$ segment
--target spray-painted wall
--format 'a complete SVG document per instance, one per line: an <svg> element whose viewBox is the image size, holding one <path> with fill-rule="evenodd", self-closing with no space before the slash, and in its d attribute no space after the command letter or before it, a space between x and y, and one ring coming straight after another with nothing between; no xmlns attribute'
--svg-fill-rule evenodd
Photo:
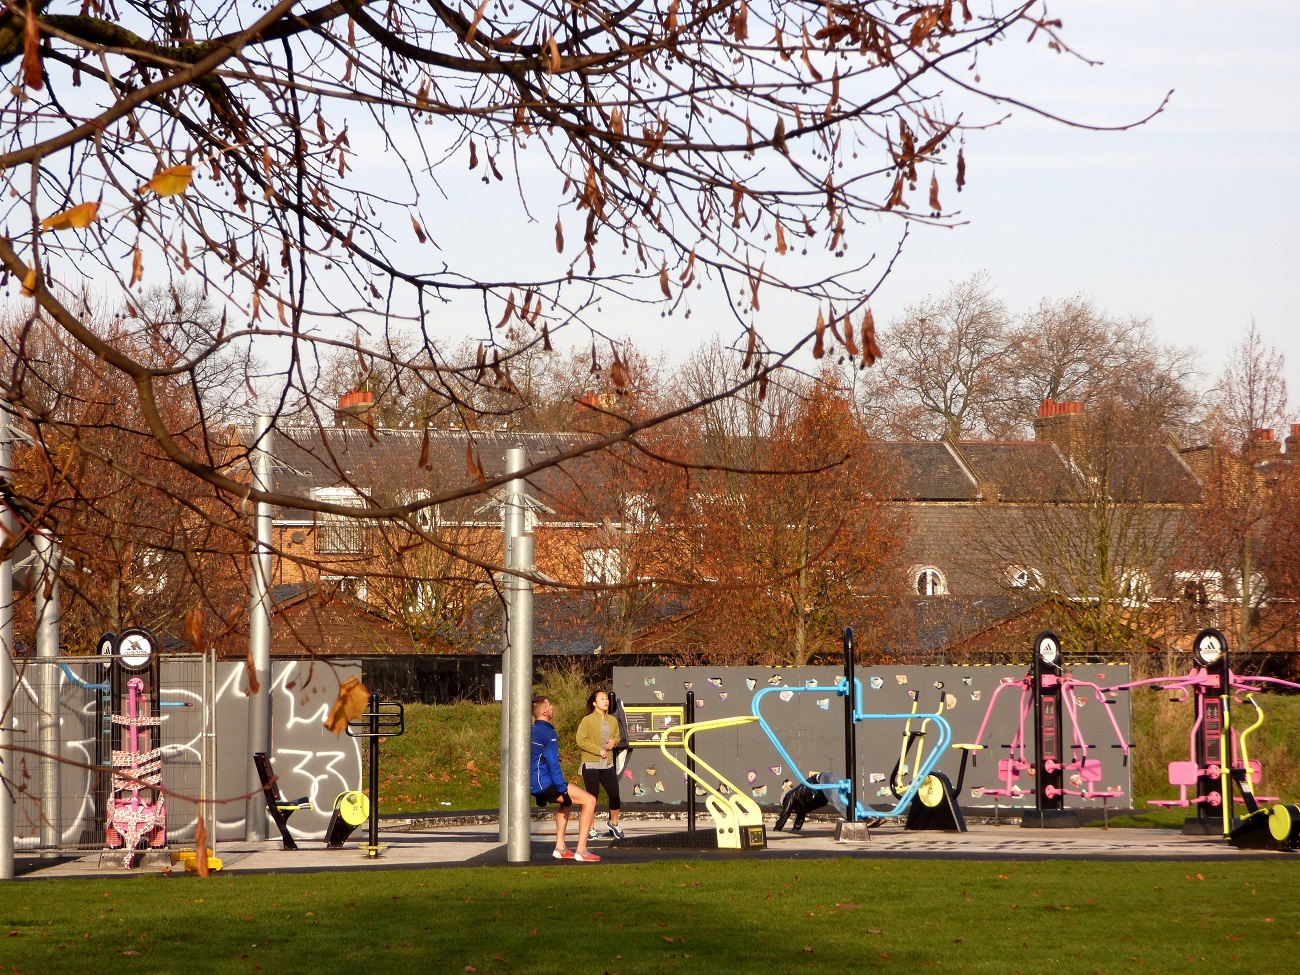
<svg viewBox="0 0 1300 975"><path fill-rule="evenodd" d="M80 656L54 661L20 660L14 707L15 768L3 772L16 794L15 850L90 850L103 848L105 804L109 782L107 728L101 684L107 679L107 666L99 658ZM344 735L337 738L322 726L341 682L362 672L358 661L275 661L272 670L272 760L282 794L290 799L308 795L314 809L294 814L290 828L298 839L322 839L335 796L361 785L361 743ZM168 794L168 840L175 845L193 841L201 783L205 695L200 656L170 656L161 661L163 785ZM246 673L243 663L219 663L216 676L216 731L211 753L216 759L217 841L243 840L245 827L245 794L249 766ZM61 732L58 798L42 796L38 737L40 670L46 667L59 667L59 724Z"/></svg>
<svg viewBox="0 0 1300 975"><path fill-rule="evenodd" d="M727 667L614 667L613 690L629 709L682 707L688 690L695 691L697 721L751 714L754 695L764 687L788 688L816 684L832 688L844 672L836 667L814 666L797 668ZM943 715L953 727L953 743L972 743L997 689L1026 675L1025 668L994 666L898 666L858 668L864 710L870 713L910 713L913 704L908 691L919 692L918 713L934 713L942 697L947 704ZM845 774L844 699L830 690L824 693L777 693L764 696L761 711L805 776L812 770ZM752 724L698 735L694 744L701 757L762 804L776 805L793 775L760 726ZM887 780L899 758L905 724L904 720L861 721L856 728L858 800L871 806L893 805ZM974 767L967 769L961 801L965 807L993 806L992 799L978 794L981 788L997 786L998 759L1005 758L1017 726L1020 689L1012 685L999 693ZM1121 789L1125 796L1112 804L1129 805L1132 774L1103 708L1088 690L1075 695L1081 733L1089 748L1088 757L1103 761L1103 779L1094 789ZM621 785L624 803L685 802L684 774L664 759L658 747L647 744L632 748ZM1107 686L1129 681L1128 665L1087 665L1069 668L1074 678ZM1123 739L1132 740L1128 691L1109 695ZM937 767L956 782L961 754L951 749ZM1033 807L1033 797L999 800L1004 807ZM1100 801L1066 797L1067 807L1100 806ZM1025 724L1030 756L1034 752L1032 715ZM1021 787L1031 790L1033 781L1022 777ZM642 736L648 741L654 729L646 728Z"/></svg>

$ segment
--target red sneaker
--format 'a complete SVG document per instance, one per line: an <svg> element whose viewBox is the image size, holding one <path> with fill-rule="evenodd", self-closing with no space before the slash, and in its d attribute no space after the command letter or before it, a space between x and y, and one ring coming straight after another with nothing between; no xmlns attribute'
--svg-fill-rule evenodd
<svg viewBox="0 0 1300 975"><path fill-rule="evenodd" d="M557 859L574 859L575 855L573 850L567 848L562 850L557 848L552 850L552 856Z"/></svg>
<svg viewBox="0 0 1300 975"><path fill-rule="evenodd" d="M575 861L584 862L599 862L602 858L589 851L584 853L576 852L572 853L572 857Z"/></svg>

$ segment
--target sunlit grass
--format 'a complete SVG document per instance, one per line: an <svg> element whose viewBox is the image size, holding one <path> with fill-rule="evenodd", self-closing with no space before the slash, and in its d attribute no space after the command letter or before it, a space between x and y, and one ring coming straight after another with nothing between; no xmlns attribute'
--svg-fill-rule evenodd
<svg viewBox="0 0 1300 975"><path fill-rule="evenodd" d="M1256 972L1291 970L1300 947L1300 904L1293 895L1296 864L1282 855L1232 863L961 862L869 860L746 860L486 868L289 875L140 878L125 880L31 880L0 886L0 969L11 975L99 972L271 972L494 973L829 972L916 973L929 970L996 975L1015 973Z"/></svg>

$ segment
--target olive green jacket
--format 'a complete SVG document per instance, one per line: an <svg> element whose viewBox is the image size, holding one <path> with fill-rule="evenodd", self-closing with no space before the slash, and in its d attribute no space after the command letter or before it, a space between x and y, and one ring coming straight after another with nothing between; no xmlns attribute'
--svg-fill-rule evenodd
<svg viewBox="0 0 1300 975"><path fill-rule="evenodd" d="M576 735L576 739L580 754L580 762L585 765L604 767L613 767L613 753L608 751L602 759L601 753L605 741L612 737L617 743L621 736L618 721L613 715L607 714L603 717L599 711L594 710L580 721Z"/></svg>

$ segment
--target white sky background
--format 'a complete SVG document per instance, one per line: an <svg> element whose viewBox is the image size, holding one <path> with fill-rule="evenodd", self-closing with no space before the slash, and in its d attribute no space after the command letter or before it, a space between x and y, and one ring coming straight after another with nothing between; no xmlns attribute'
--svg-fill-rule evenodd
<svg viewBox="0 0 1300 975"><path fill-rule="evenodd" d="M1145 117L1174 89L1165 112L1130 132L1076 130L1019 110L1007 124L967 135L967 187L955 195L950 172L941 178L943 204L961 209L959 228L914 227L907 249L872 304L878 321L890 321L911 303L977 271L985 271L1012 312L1029 310L1041 297L1087 293L1110 315L1148 317L1160 343L1196 348L1208 383L1251 321L1285 354L1293 409L1300 406L1300 61L1300 3L1269 0L1228 11L1204 0L1061 0L1048 8L1064 21L1064 39L1098 66L1015 41L988 51L979 65L983 84L1070 119L1110 127ZM716 330L727 340L735 339L741 327L710 301L687 320L680 314L661 320L662 306L608 308L602 325L614 335L631 334L641 347L679 357ZM456 248L461 258L487 248L492 263L553 253L553 210L543 205L533 226L519 226L509 242L481 240ZM755 318L770 346L785 347L812 327L811 315L788 318L774 300ZM899 222L886 216L877 235L854 231L848 262L864 260L874 246L882 266L891 253ZM451 208L518 209L518 197L499 184L451 201ZM566 210L566 263L581 232L569 206ZM992 121L1001 113L985 103L967 114L967 121ZM914 207L925 207L924 185L910 196Z"/></svg>
<svg viewBox="0 0 1300 975"><path fill-rule="evenodd" d="M950 172L940 174L942 203L961 208L956 229L915 226L907 249L873 301L877 321L891 321L908 305L978 271L985 271L1012 312L1028 310L1043 296L1062 297L1083 291L1110 315L1149 317L1159 341L1198 349L1209 382L1251 321L1286 355L1294 410L1300 403L1300 2L1265 0L1231 8L1201 0L1056 0L1048 9L1064 21L1063 37L1082 54L1105 63L1094 68L1035 44L1002 43L981 57L981 83L1066 117L1102 126L1126 123L1148 114L1173 89L1166 111L1135 131L1097 132L1073 129L1020 111L1001 127L967 134L967 187L956 195ZM445 253L430 244L406 254L435 265L444 258L504 280L539 262L568 264L582 235L571 204L563 208L568 245L563 259L554 254L555 192L536 194L535 224L522 224L512 165L502 165L506 183L484 186L457 161L447 200L428 193L417 204L425 225ZM730 342L742 327L702 293L692 317L661 318L662 303L609 305L595 320L614 336L631 335L642 348L678 358L716 331ZM807 307L792 316L769 291L755 322L772 347L784 348L812 328ZM366 179L407 183L399 158L366 135L364 122L352 130ZM891 253L900 223L889 215L874 228L851 230L851 250L837 270L866 259L874 247L882 265ZM431 303L430 328L443 341L483 333L481 312ZM966 122L992 121L999 110L985 103L968 112ZM547 165L522 155L525 182ZM435 154L441 141L433 128L421 130ZM925 207L925 174L912 205ZM276 366L273 344L259 350ZM393 232L409 236L404 217ZM825 244L824 235L813 244L811 258ZM410 130L394 137L409 146ZM659 296L652 278L646 292Z"/></svg>
<svg viewBox="0 0 1300 975"><path fill-rule="evenodd" d="M1029 91L1040 105L1059 114L1104 126L1143 116L1174 88L1167 111L1139 129L1118 133L1076 131L1020 113L1004 127L968 136L968 183L960 202L969 225L951 230L915 229L907 252L876 300L877 318L890 318L911 301L981 269L986 271L1011 309L1028 309L1043 295L1062 296L1083 290L1111 314L1149 317L1161 342L1200 349L1204 370L1213 377L1251 320L1285 356L1293 411L1300 401L1300 4L1275 0L1230 8L1198 0L1174 3L1145 0L1070 0L1051 4L1052 14L1064 20L1064 36L1076 49L1105 64L1092 68L1027 49L1013 58L1005 48L982 64L983 82L1019 95Z"/></svg>

